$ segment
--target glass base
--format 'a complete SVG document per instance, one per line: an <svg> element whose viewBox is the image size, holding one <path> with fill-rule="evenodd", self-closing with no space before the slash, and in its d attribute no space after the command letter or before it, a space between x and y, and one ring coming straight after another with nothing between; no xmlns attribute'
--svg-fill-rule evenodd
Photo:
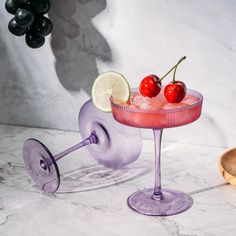
<svg viewBox="0 0 236 236"><path fill-rule="evenodd" d="M55 160L54 160L53 156L44 144L39 141L35 139L27 139L24 144L23 148L23 152L24 162L27 169L31 177L35 182L38 187L42 190L49 193L55 192L58 188L60 183L60 177L58 167Z"/></svg>
<svg viewBox="0 0 236 236"><path fill-rule="evenodd" d="M146 215L155 216L165 216L172 215L183 212L191 207L193 203L193 201L191 197L180 191L167 189L162 189L163 199L161 200L154 200L152 196L153 196L154 189L152 188L148 188L150 189L146 189L138 191L129 196L127 200L128 205L130 208L138 213Z"/></svg>

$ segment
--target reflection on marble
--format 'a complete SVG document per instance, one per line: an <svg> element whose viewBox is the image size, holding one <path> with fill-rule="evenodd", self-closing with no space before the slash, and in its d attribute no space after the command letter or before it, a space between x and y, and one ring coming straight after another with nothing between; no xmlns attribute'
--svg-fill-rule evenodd
<svg viewBox="0 0 236 236"><path fill-rule="evenodd" d="M115 170L109 169L97 164L97 165L84 166L81 168L76 168L65 173L61 173L61 181L60 186L57 193L73 193L94 190L114 185L118 185L127 181L140 177L144 175L150 171L150 167L144 162L140 163L134 163L131 165Z"/></svg>
<svg viewBox="0 0 236 236"><path fill-rule="evenodd" d="M91 187L90 191L77 191L67 194L60 192L53 194L46 194L40 191L33 183L24 169L22 155L22 144L26 138L33 137L44 141L54 153L74 144L81 138L78 133L51 130L0 125L0 236L22 235L26 236L51 235L63 236L67 235L74 236L78 235L89 236L97 235L108 236L142 236L171 235L175 236L186 235L204 236L209 235L216 236L225 235L234 236L236 231L235 219L236 215L236 189L225 183L218 170L216 162L218 158L226 149L222 147L171 142L163 142L162 159L162 186L177 189L189 193L195 202L192 207L184 213L167 217L151 217L139 215L128 208L126 200L129 195L138 189L153 186L154 176L154 169L153 144L145 141L143 151L139 159L134 163L127 167L128 172L121 170L113 173L98 165L85 149L81 149L58 162L64 181L62 189L66 190L66 184L70 185L76 178L87 190ZM101 188L95 189L90 180L97 180L98 186L107 183ZM123 179L127 181L118 181Z"/></svg>

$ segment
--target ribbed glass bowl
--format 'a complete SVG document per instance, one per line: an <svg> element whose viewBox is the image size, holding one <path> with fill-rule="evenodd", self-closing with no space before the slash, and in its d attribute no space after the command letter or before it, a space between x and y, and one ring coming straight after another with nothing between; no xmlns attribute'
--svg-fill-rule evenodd
<svg viewBox="0 0 236 236"><path fill-rule="evenodd" d="M165 109L147 110L136 108L130 108L126 106L120 105L111 97L111 101L112 111L114 118L119 122L126 125L134 127L145 128L159 129L175 127L185 125L191 123L199 118L201 114L203 97L200 93L190 89L188 89L186 95L193 96L196 100L196 102L190 105L183 106L179 107L174 107L169 109ZM137 89L131 89L131 96L139 92ZM157 96L159 96L161 100L165 99L163 93Z"/></svg>

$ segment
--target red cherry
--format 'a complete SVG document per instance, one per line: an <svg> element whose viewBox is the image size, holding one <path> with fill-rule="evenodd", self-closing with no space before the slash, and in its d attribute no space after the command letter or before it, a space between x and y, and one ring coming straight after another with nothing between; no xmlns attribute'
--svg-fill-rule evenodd
<svg viewBox="0 0 236 236"><path fill-rule="evenodd" d="M165 86L164 93L164 95L166 99L169 103L177 103L181 102L184 98L186 94L187 88L186 90L186 85L181 81L175 81L175 83L172 82Z"/></svg>
<svg viewBox="0 0 236 236"><path fill-rule="evenodd" d="M160 93L161 89L161 83L159 77L155 75L148 75L150 76L146 76L141 82L139 88L140 94L146 97L154 97L158 95Z"/></svg>

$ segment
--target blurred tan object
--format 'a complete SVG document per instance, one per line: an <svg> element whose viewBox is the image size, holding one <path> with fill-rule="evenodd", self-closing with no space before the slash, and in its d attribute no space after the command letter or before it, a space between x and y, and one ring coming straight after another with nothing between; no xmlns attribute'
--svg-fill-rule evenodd
<svg viewBox="0 0 236 236"><path fill-rule="evenodd" d="M222 175L225 179L225 180L231 184L231 185L236 186L236 148L233 148L224 153L220 158L218 162L218 164L220 171Z"/></svg>

